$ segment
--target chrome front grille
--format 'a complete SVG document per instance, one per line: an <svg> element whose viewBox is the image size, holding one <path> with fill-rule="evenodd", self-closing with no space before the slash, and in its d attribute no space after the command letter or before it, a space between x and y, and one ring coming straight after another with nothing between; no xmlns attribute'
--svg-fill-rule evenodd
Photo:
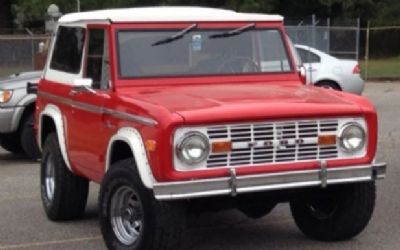
<svg viewBox="0 0 400 250"><path fill-rule="evenodd" d="M211 142L228 141L232 141L232 151L228 153L211 153L207 160L207 168L219 167L264 164L273 163L295 162L308 160L331 159L338 158L338 150L337 145L321 146L318 143L318 135L336 135L339 123L337 119L325 119L323 120L313 120L291 121L244 124L235 124L219 126L213 126L207 127L207 134Z"/></svg>

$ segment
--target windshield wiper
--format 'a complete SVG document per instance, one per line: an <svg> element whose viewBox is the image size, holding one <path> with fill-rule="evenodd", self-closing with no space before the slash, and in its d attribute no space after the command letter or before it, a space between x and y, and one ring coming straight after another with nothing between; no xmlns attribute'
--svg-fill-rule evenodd
<svg viewBox="0 0 400 250"><path fill-rule="evenodd" d="M237 28L233 30L227 31L222 33L214 34L209 36L210 39L218 38L222 38L227 37L238 35L246 31L255 27L256 25L255 23L251 23L244 26Z"/></svg>
<svg viewBox="0 0 400 250"><path fill-rule="evenodd" d="M163 44L172 42L173 41L177 40L183 37L183 36L191 31L197 27L197 24L193 24L188 27L168 37L158 41L152 44L152 46L155 46Z"/></svg>

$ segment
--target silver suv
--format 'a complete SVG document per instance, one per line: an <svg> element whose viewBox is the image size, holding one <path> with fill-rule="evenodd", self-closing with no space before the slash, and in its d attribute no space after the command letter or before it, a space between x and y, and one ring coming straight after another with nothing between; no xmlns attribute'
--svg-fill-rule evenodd
<svg viewBox="0 0 400 250"><path fill-rule="evenodd" d="M33 130L36 95L27 93L27 82L37 83L39 81L42 71L34 71L32 72L25 72L11 75L8 77L0 79L0 145L9 152L16 153L22 153L30 158L35 159L39 158L39 150L34 135Z"/></svg>

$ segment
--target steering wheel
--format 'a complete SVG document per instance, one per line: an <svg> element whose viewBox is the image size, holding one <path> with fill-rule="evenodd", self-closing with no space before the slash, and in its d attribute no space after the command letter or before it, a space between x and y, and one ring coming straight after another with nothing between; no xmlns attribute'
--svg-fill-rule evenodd
<svg viewBox="0 0 400 250"><path fill-rule="evenodd" d="M260 67L258 63L254 60L252 58L240 56L235 56L230 58L225 61L219 66L217 71L221 73L233 73L252 72L260 72Z"/></svg>

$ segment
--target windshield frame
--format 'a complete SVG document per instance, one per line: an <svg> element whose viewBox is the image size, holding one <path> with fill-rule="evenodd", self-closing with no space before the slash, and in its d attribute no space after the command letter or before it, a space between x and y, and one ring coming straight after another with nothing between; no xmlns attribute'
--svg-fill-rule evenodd
<svg viewBox="0 0 400 250"><path fill-rule="evenodd" d="M171 31L173 32L181 30L196 22L177 22L173 23L134 23L112 24L112 30L114 58L115 79L122 81L124 85L128 81L133 82L152 82L155 80L166 80L166 82L171 82L167 79L178 79L182 81L174 81L176 82L187 82L195 79L216 78L232 78L231 81L254 78L257 79L267 79L273 77L278 79L282 76L297 75L296 66L293 59L292 51L290 50L285 31L282 22L255 22L256 27L250 31L256 30L273 29L278 31L283 43L283 48L286 54L290 70L279 72L250 72L232 73L228 74L224 73L220 74L195 74L173 75L140 76L123 76L121 72L120 57L119 59L120 51L118 37L118 32L135 31L139 32L160 31ZM226 31L242 27L252 22L197 22L197 28L193 31L200 30L205 30Z"/></svg>

